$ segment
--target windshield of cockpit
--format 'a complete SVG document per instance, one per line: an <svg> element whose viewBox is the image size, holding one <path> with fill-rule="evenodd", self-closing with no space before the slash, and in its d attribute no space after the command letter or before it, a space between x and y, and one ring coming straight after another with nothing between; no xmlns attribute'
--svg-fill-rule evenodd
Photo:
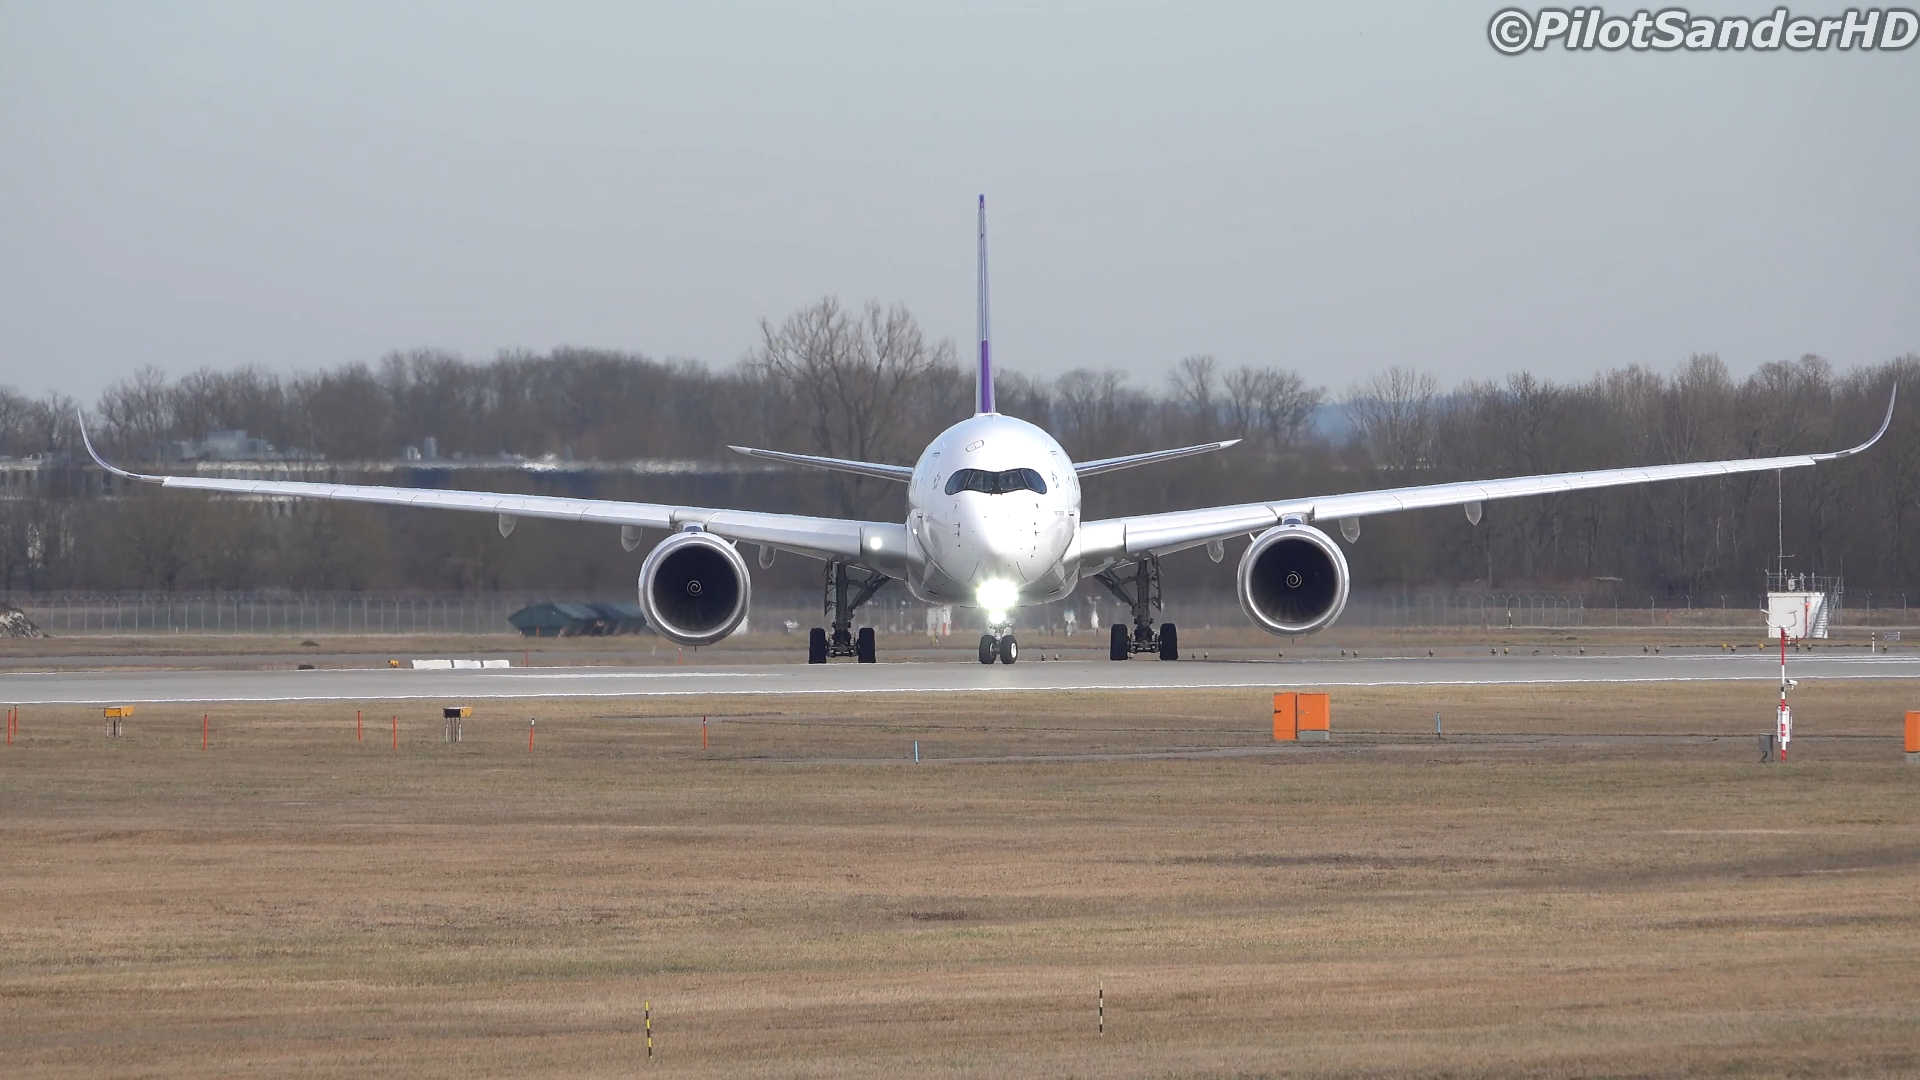
<svg viewBox="0 0 1920 1080"><path fill-rule="evenodd" d="M997 472L974 469L958 469L949 479L945 487L946 494L953 495L963 491L975 491L991 494L1000 494L1027 490L1042 494L1047 492L1047 485L1039 473L1034 469L1017 468Z"/></svg>

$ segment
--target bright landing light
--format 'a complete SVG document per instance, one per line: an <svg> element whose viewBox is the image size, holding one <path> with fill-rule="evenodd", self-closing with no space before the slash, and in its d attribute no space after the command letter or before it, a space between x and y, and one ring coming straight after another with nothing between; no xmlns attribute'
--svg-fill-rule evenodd
<svg viewBox="0 0 1920 1080"><path fill-rule="evenodd" d="M1013 582L990 580L978 586L976 595L979 606L994 611L1005 611L1016 603L1018 596L1018 588Z"/></svg>

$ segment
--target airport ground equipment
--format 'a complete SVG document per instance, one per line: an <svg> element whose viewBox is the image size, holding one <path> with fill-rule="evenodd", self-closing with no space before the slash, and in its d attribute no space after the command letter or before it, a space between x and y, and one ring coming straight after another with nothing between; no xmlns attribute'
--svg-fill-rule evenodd
<svg viewBox="0 0 1920 1080"><path fill-rule="evenodd" d="M1767 573L1767 624L1770 629L1784 629L1793 641L1828 638L1833 619L1844 598L1844 581L1840 576L1793 573L1780 570Z"/></svg>
<svg viewBox="0 0 1920 1080"><path fill-rule="evenodd" d="M1273 738L1277 741L1328 741L1330 737L1330 695L1324 692L1276 692L1273 696Z"/></svg>

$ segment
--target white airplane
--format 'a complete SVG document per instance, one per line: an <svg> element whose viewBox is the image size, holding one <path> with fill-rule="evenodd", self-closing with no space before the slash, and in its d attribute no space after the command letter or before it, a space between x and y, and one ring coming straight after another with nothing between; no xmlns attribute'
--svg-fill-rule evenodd
<svg viewBox="0 0 1920 1080"><path fill-rule="evenodd" d="M996 412L990 352L985 197L979 203L977 400L975 414L940 433L911 467L732 446L754 457L907 483L908 517L898 523L656 504L454 490L145 475L112 467L85 441L95 461L114 475L175 488L247 495L292 496L493 513L504 538L522 516L620 525L622 546L634 551L647 528L668 532L643 560L638 579L639 601L652 627L676 644L705 645L723 640L744 623L750 604L751 576L737 545L754 544L763 570L780 550L825 561L827 627L810 630L809 663L844 655L875 662L874 632L853 626L857 609L895 578L919 600L984 609L987 628L977 651L981 664L1016 662L1013 610L1067 597L1084 577L1096 579L1131 609L1132 625L1112 624L1109 658L1123 661L1139 653L1178 659L1177 627L1154 622L1161 606L1160 558L1202 544L1217 564L1227 538L1245 534L1253 540L1240 559L1235 584L1242 609L1254 624L1274 635L1309 635L1333 625L1348 599L1350 574L1343 549L1314 523L1336 520L1348 544L1357 541L1362 517L1410 509L1461 505L1476 526L1486 500L1807 466L1864 451L1884 434L1892 418L1893 398L1878 433L1857 447L1839 452L1551 474L1269 501L1088 521L1082 520L1080 478L1223 449L1237 440L1075 463L1052 436L1031 423Z"/></svg>

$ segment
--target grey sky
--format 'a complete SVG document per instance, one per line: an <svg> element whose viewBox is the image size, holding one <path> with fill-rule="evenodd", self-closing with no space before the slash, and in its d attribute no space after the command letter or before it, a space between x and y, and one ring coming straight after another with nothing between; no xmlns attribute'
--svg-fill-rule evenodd
<svg viewBox="0 0 1920 1080"><path fill-rule="evenodd" d="M1527 369L1564 378L1634 361L1668 369L1692 351L1718 350L1736 370L1814 350L1846 366L1920 349L1919 47L1891 55L1495 54L1484 36L1495 3L1208 7L1110 4L983 6L675 4L91 4L0 1L0 383L92 395L138 366L309 369L426 345L487 357L500 347L602 346L729 363L755 342L756 324L824 294L905 301L936 334L972 337L973 195L987 193L993 234L996 359L1034 375L1114 365L1156 385L1179 355L1211 351L1227 363L1287 364L1334 388L1391 363L1430 367L1447 380ZM1758 3L1709 14L1765 14Z"/></svg>

